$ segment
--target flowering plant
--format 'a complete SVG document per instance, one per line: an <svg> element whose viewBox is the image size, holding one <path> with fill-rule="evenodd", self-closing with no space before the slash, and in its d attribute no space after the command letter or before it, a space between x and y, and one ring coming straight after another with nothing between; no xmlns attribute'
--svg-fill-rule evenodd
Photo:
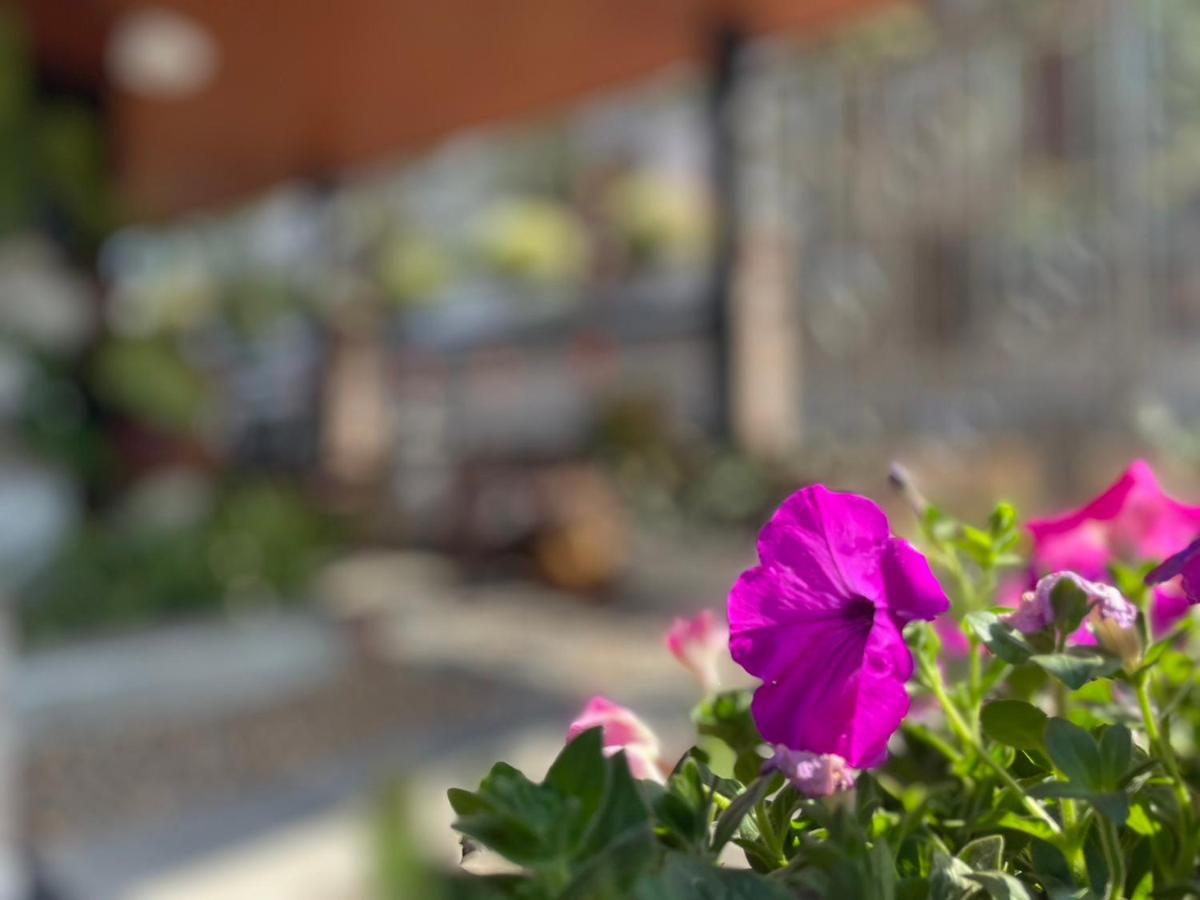
<svg viewBox="0 0 1200 900"><path fill-rule="evenodd" d="M1138 462L1109 490L1079 511L1020 528L1012 506L1000 503L982 528L960 522L923 500L900 470L893 478L917 516L921 549L894 534L882 510L868 498L813 486L797 491L769 520L758 537L759 563L736 579L728 598L728 652L760 684L752 690L720 690L713 655L724 652L725 625L710 613L672 625L667 645L701 682L707 696L693 712L697 741L678 758L668 757L651 729L633 713L606 698L594 698L570 729L568 742L540 783L501 762L474 791L450 791L458 832L514 863L515 872L464 879L450 896L542 898L934 898L938 900L1199 897L1200 705L1190 701L1198 680L1191 604L1200 599L1200 511L1165 495L1147 464ZM1016 589L1016 606L999 601Z"/></svg>

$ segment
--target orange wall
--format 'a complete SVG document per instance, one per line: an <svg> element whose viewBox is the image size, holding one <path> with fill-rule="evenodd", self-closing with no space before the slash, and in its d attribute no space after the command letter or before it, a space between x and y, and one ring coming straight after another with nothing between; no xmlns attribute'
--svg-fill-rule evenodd
<svg viewBox="0 0 1200 900"><path fill-rule="evenodd" d="M413 150L461 126L559 108L579 95L640 76L679 60L703 58L714 21L732 17L752 30L811 29L884 0L504 0L154 0L185 12L215 35L222 56L216 78L201 94L182 100L150 100L109 90L113 146L123 187L136 215L158 216L189 208L224 204L288 176L332 173L344 167ZM39 48L77 70L96 69L105 25L145 0L25 0L34 11Z"/></svg>

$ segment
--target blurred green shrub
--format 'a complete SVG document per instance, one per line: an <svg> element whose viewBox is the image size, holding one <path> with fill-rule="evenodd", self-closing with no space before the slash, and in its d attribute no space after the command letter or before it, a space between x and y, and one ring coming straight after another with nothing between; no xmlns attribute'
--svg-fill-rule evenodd
<svg viewBox="0 0 1200 900"><path fill-rule="evenodd" d="M95 110L82 100L40 97L37 93L28 30L18 10L11 5L0 5L0 236L40 226L49 230L75 251L85 255L95 250L115 219L115 203L107 175L103 138Z"/></svg>
<svg viewBox="0 0 1200 900"><path fill-rule="evenodd" d="M45 643L76 636L202 615L259 604L303 601L310 576L338 539L338 525L293 487L268 482L238 484L220 490L211 507L197 517L173 522L112 513L91 520L67 546L54 566L28 592L21 610L24 635L30 643Z"/></svg>
<svg viewBox="0 0 1200 900"><path fill-rule="evenodd" d="M797 481L797 474L763 462L741 452L695 435L682 435L672 428L666 413L652 396L634 393L613 397L601 407L593 426L590 449L596 456L611 466L622 491L632 508L645 515L717 527L738 527L753 524L771 511Z"/></svg>
<svg viewBox="0 0 1200 900"><path fill-rule="evenodd" d="M93 375L98 394L116 409L168 432L189 431L195 424L206 397L206 387L200 374L182 358L172 344L162 340L118 340L107 341L97 354L93 368Z"/></svg>

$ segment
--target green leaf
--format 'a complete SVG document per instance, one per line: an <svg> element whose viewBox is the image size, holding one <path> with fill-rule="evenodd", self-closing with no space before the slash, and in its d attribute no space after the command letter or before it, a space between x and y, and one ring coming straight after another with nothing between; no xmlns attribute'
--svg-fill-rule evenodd
<svg viewBox="0 0 1200 900"><path fill-rule="evenodd" d="M1049 893L1056 884L1063 888L1074 885L1072 869L1060 848L1044 840L1036 840L1031 843L1029 853L1037 876Z"/></svg>
<svg viewBox="0 0 1200 900"><path fill-rule="evenodd" d="M736 834L742 821L771 790L773 786L778 786L779 777L775 774L768 774L759 777L723 811L717 820L712 842L712 849L717 852Z"/></svg>
<svg viewBox="0 0 1200 900"><path fill-rule="evenodd" d="M1004 838L1000 835L989 835L969 842L957 853L957 858L967 864L972 870L999 870L1002 864L1004 845Z"/></svg>
<svg viewBox="0 0 1200 900"><path fill-rule="evenodd" d="M969 865L961 860L953 857L939 849L935 848L933 852L932 868L930 876L930 900L965 900L975 893L978 886L968 878L973 873Z"/></svg>
<svg viewBox="0 0 1200 900"><path fill-rule="evenodd" d="M733 839L732 843L742 849L751 868L756 872L769 873L778 869L778 859L761 844L756 835L754 838L738 837Z"/></svg>
<svg viewBox="0 0 1200 900"><path fill-rule="evenodd" d="M1130 830L1142 836L1151 837L1163 828L1156 818L1147 813L1145 806L1141 802L1133 805L1126 823Z"/></svg>
<svg viewBox="0 0 1200 900"><path fill-rule="evenodd" d="M1052 780L1032 786L1029 790L1029 795L1040 799L1057 798L1089 800L1096 795L1096 791L1088 786L1074 782Z"/></svg>
<svg viewBox="0 0 1200 900"><path fill-rule="evenodd" d="M923 513L921 523L922 530L933 544L940 544L952 539L958 531L958 523L935 506L929 504Z"/></svg>
<svg viewBox="0 0 1200 900"><path fill-rule="evenodd" d="M1118 724L1106 728L1099 742L1102 782L1107 789L1118 788L1132 761L1132 735L1126 726Z"/></svg>
<svg viewBox="0 0 1200 900"><path fill-rule="evenodd" d="M609 772L608 783L601 805L587 829L584 840L576 855L584 857L597 853L615 841L622 840L630 829L639 829L647 839L650 834L649 814L630 772L623 750L607 760Z"/></svg>
<svg viewBox="0 0 1200 900"><path fill-rule="evenodd" d="M748 783L757 777L762 764L758 751L763 742L751 713L752 690L735 690L721 693L707 699L694 709L692 717L699 734L718 738L735 753L734 773L742 782Z"/></svg>
<svg viewBox="0 0 1200 900"><path fill-rule="evenodd" d="M655 848L649 829L640 825L634 825L612 835L604 846L580 858L572 869L573 877L558 897L565 898L612 898L625 897L642 873L648 869L654 860Z"/></svg>
<svg viewBox="0 0 1200 900"><path fill-rule="evenodd" d="M1017 665L1029 659L1035 652L1035 648L1021 632L1001 621L995 613L984 611L969 612L964 618L964 623L988 648L993 654L1006 662Z"/></svg>
<svg viewBox="0 0 1200 900"><path fill-rule="evenodd" d="M1051 605L1055 614L1055 628L1063 634L1072 635L1080 626L1089 609L1090 601L1086 593L1069 578L1062 578L1055 585L1051 593Z"/></svg>
<svg viewBox="0 0 1200 900"><path fill-rule="evenodd" d="M971 526L964 525L954 541L954 545L983 569L991 568L994 562L995 553L991 534Z"/></svg>
<svg viewBox="0 0 1200 900"><path fill-rule="evenodd" d="M1105 791L1093 789L1085 785L1074 782L1051 781L1033 787L1030 791L1031 796L1038 798L1065 798L1085 800L1105 816L1119 825L1124 825L1130 814L1128 797L1122 791Z"/></svg>
<svg viewBox="0 0 1200 900"><path fill-rule="evenodd" d="M1047 824L1039 819L1029 818L1010 811L1003 814L996 821L996 826L1002 828L1024 833L1043 841L1050 842L1056 840L1056 835Z"/></svg>
<svg viewBox="0 0 1200 900"><path fill-rule="evenodd" d="M1075 724L1060 718L1053 718L1048 721L1046 732L1047 750L1058 769L1068 778L1068 782L1050 782L1038 785L1030 791L1036 797L1052 797L1085 799L1103 815L1120 825L1124 824L1129 815L1129 799L1122 791L1110 789L1119 781L1120 776L1110 777L1106 766L1111 765L1122 770L1128 765L1131 747L1124 746L1129 737L1127 728L1123 736L1119 731L1110 740L1108 751L1112 762L1107 762L1102 749L1087 732ZM1119 726L1110 726L1110 731Z"/></svg>
<svg viewBox="0 0 1200 900"><path fill-rule="evenodd" d="M1091 900L1095 896L1087 887L1076 887L1071 885L1059 883L1051 885L1046 885L1048 900Z"/></svg>
<svg viewBox="0 0 1200 900"><path fill-rule="evenodd" d="M1112 562L1108 567L1111 581L1124 596L1137 603L1139 597L1145 593L1147 589L1144 578L1155 568L1156 562L1148 562L1138 566L1125 565L1118 562Z"/></svg>
<svg viewBox="0 0 1200 900"><path fill-rule="evenodd" d="M994 538L998 540L1016 532L1017 514L1015 507L1007 501L1001 501L995 508L989 517L989 529Z"/></svg>
<svg viewBox="0 0 1200 900"><path fill-rule="evenodd" d="M1093 679L1110 675L1121 669L1120 658L1106 655L1092 649L1080 647L1073 647L1062 653L1038 654L1030 656L1029 660L1073 689L1077 689Z"/></svg>
<svg viewBox="0 0 1200 900"><path fill-rule="evenodd" d="M703 804L699 807L693 806L677 794L665 790L651 804L656 824L656 832L666 844L684 849L701 849L707 836L708 815Z"/></svg>
<svg viewBox="0 0 1200 900"><path fill-rule="evenodd" d="M560 856L565 848L560 824L566 812L566 800L556 791L533 784L523 774L504 763L497 763L481 783L476 794L456 790L449 795L451 803L459 815L454 824L456 829L519 865L536 866L550 862Z"/></svg>
<svg viewBox="0 0 1200 900"><path fill-rule="evenodd" d="M632 894L632 900L791 900L793 894L785 888L753 872L722 868L706 862L679 854L670 854L660 872L645 876L638 882Z"/></svg>
<svg viewBox="0 0 1200 900"><path fill-rule="evenodd" d="M1099 749L1089 733L1068 720L1056 717L1048 719L1045 732L1046 751L1057 768L1073 783L1095 789L1101 787L1103 780L1103 768Z"/></svg>
<svg viewBox="0 0 1200 900"><path fill-rule="evenodd" d="M1159 661L1168 650L1172 649L1172 644L1168 641L1159 641L1150 647L1143 657L1141 666L1132 674L1136 675L1146 671L1158 663Z"/></svg>
<svg viewBox="0 0 1200 900"><path fill-rule="evenodd" d="M1019 749L1036 750L1043 747L1047 717L1044 712L1031 704L1018 700L1000 700L985 705L981 712L981 723L984 734L991 739L1005 745Z"/></svg>
<svg viewBox="0 0 1200 900"><path fill-rule="evenodd" d="M1123 826L1128 820L1130 813L1129 797L1121 791L1109 791L1096 793L1089 797L1088 801L1094 806L1096 810L1119 826Z"/></svg>
<svg viewBox="0 0 1200 900"><path fill-rule="evenodd" d="M785 784L777 795L773 797L769 805L770 820L772 826L777 834L786 834L789 830L792 817L797 807L803 799L802 795L790 784Z"/></svg>
<svg viewBox="0 0 1200 900"><path fill-rule="evenodd" d="M569 875L574 883L588 886L586 896L621 896L651 861L655 850L649 814L623 753L604 758L600 729L592 729L565 745L541 784L535 784L507 763L496 763L475 793L454 789L447 795L458 816L453 827L511 861L560 880Z"/></svg>
<svg viewBox="0 0 1200 900"><path fill-rule="evenodd" d="M603 754L603 736L601 727L595 727L584 732L566 744L548 770L544 783L562 795L573 799L573 813L566 825L565 843L569 847L575 847L583 837L585 829L598 810L603 799L607 783L606 773L607 763Z"/></svg>
<svg viewBox="0 0 1200 900"><path fill-rule="evenodd" d="M488 811L492 807L480 797L472 792L457 788L450 788L447 793L450 804L455 813L461 816L465 816Z"/></svg>
<svg viewBox="0 0 1200 900"><path fill-rule="evenodd" d="M1026 886L1014 876L1000 871L991 871L987 872L974 872L967 876L969 880L981 886L993 900L1033 900Z"/></svg>
<svg viewBox="0 0 1200 900"><path fill-rule="evenodd" d="M709 827L712 811L712 795L720 791L721 781L689 752L681 761L668 780L665 790L652 803L659 834L668 845L693 848L698 850L707 848ZM642 782L643 788L652 782ZM735 783L729 782L735 788L741 788Z"/></svg>

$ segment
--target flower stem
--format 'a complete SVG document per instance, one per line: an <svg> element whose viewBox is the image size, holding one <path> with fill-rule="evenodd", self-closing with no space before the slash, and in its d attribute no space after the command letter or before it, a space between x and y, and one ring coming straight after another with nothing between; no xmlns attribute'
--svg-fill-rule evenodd
<svg viewBox="0 0 1200 900"><path fill-rule="evenodd" d="M710 799L716 809L722 812L730 807L731 801L722 795L714 789L710 795Z"/></svg>
<svg viewBox="0 0 1200 900"><path fill-rule="evenodd" d="M982 697L986 697L991 691L1002 679L1008 675L1012 668L1011 664L998 659L993 659L985 671L983 677L980 687Z"/></svg>
<svg viewBox="0 0 1200 900"><path fill-rule="evenodd" d="M1149 677L1144 673L1135 679L1135 691L1141 711L1148 740L1152 750L1157 750L1171 779L1181 806L1181 811L1185 819L1185 823L1190 824L1192 816L1192 801L1186 785L1181 775L1169 738L1161 732L1151 704L1148 687Z"/></svg>
<svg viewBox="0 0 1200 900"><path fill-rule="evenodd" d="M1107 888L1105 894L1105 900L1122 900L1124 893L1124 884L1126 877L1125 864L1120 845L1119 837L1116 826L1106 818L1098 818L1097 825L1100 841L1109 876Z"/></svg>
<svg viewBox="0 0 1200 900"><path fill-rule="evenodd" d="M962 754L930 729L922 725L910 723L904 723L904 731L936 750L944 756L953 764L961 763L963 759Z"/></svg>
<svg viewBox="0 0 1200 900"><path fill-rule="evenodd" d="M965 721L947 693L941 673L936 665L921 661L918 665L928 687L941 704L951 729L967 748L972 751L991 768L1001 782L1015 793L1030 812L1044 823L1055 836L1062 836L1062 827L1037 800L1030 796L1002 765L995 760L982 746L974 731Z"/></svg>
<svg viewBox="0 0 1200 900"><path fill-rule="evenodd" d="M973 706L982 702L982 675L981 654L979 642L972 634L970 641L969 658L969 681L971 702Z"/></svg>

